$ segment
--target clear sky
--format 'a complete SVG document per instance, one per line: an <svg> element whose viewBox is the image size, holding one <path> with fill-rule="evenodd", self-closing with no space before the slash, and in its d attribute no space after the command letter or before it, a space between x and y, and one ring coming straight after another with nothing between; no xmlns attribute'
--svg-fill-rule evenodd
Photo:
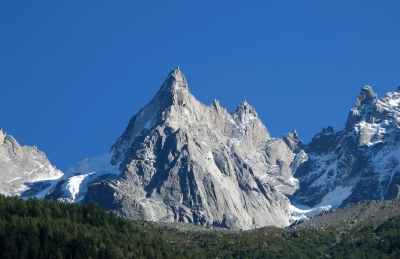
<svg viewBox="0 0 400 259"><path fill-rule="evenodd" d="M396 90L400 83L400 1L364 1L246 1L177 1L0 1L0 128L17 139L21 145L37 145L57 167L64 171L86 157L105 154L125 129L131 117L150 101L171 69L179 65L188 80L190 90L199 101L209 105L215 98L230 112L245 98L254 108L274 138L297 128L300 138L307 143L324 127L333 126L335 130L343 129L349 110L353 107L362 86L368 83L381 98L388 92Z"/></svg>

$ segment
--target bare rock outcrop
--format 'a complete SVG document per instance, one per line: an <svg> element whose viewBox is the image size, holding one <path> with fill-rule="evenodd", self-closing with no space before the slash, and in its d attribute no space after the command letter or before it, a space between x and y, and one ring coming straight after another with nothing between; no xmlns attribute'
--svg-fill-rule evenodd
<svg viewBox="0 0 400 259"><path fill-rule="evenodd" d="M38 150L36 146L20 146L18 142L10 135L8 135L0 129L0 193L9 196L37 196L42 197L45 195L40 193L46 191L51 185L51 180L56 179L62 176L62 172L52 166L46 156L42 151Z"/></svg>

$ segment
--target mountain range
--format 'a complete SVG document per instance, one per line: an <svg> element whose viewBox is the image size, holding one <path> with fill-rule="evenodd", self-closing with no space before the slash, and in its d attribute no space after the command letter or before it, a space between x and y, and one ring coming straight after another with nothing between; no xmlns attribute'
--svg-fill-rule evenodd
<svg viewBox="0 0 400 259"><path fill-rule="evenodd" d="M125 130L106 154L96 157L84 159L64 173L52 166L43 153L35 147L21 147L14 138L0 131L0 194L43 198L75 203L97 203L105 209L111 209L128 218L162 222L185 222L211 227L224 227L234 229L249 229L267 226L286 227L295 220L308 218L324 210L351 205L367 199L395 199L399 197L400 174L399 164L400 152L399 104L400 100L400 89L379 99L370 86L364 86L348 116L345 129L335 132L332 127L325 128L306 145L300 140L296 131L284 134L282 138L273 138L259 118L256 111L246 100L230 113L215 100L211 105L203 105L191 94L185 77L178 67L170 72L153 99L135 115L131 119Z"/></svg>
<svg viewBox="0 0 400 259"><path fill-rule="evenodd" d="M301 182L301 188L291 197L294 203L306 205L311 207L330 204L335 207L346 206L365 200L395 199L399 197L400 171L399 165L400 153L399 143L400 139L400 130L399 126L400 118L400 89L394 92L387 93L384 98L379 99L370 86L363 86L354 106L350 111L344 129L336 132L330 127L324 129L312 139L312 141L299 152L296 157L300 162L292 164L293 176Z"/></svg>

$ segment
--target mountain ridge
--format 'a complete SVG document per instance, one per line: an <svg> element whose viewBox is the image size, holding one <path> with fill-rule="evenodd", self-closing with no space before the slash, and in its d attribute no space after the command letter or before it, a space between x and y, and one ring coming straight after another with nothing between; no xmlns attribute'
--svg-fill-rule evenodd
<svg viewBox="0 0 400 259"><path fill-rule="evenodd" d="M302 164L293 168L293 174L303 184L291 199L294 203L302 204L312 207L322 205L330 200L336 199L336 206L345 206L356 203L365 199L392 199L398 197L398 187L400 183L399 152L400 148L398 144L400 139L399 125L400 121L400 92L396 91L387 93L385 97L379 99L370 86L364 86L356 100L355 106L350 110L344 130L334 132L332 127L325 128L313 138L311 142L305 146L302 155L306 161Z"/></svg>
<svg viewBox="0 0 400 259"><path fill-rule="evenodd" d="M170 72L152 99L130 119L128 125L106 154L96 157L84 159L63 174L59 173L51 179L40 176L29 182L21 182L22 190L15 193L24 197L34 196L66 202L97 203L106 209L114 210L130 219L166 222L187 222L209 227L222 227L236 229L251 229L270 225L281 227L287 226L297 218L306 218L323 210L354 204L365 199L391 199L400 197L400 148L398 144L400 139L400 90L388 93L384 98L379 99L370 86L364 86L348 116L344 129L336 132L330 125L314 136L310 143L304 144L295 130L277 138L271 137L265 125L261 122L255 109L245 100L230 113L215 100L209 106L199 102L190 92L187 80L178 66ZM8 152L19 146L13 138L0 133L0 143L7 147ZM42 160L44 164L50 164L49 160ZM1 187L0 192L4 193L5 187Z"/></svg>
<svg viewBox="0 0 400 259"><path fill-rule="evenodd" d="M170 72L153 99L132 118L125 130L112 147L109 154L111 165L118 169L118 173L89 173L89 169L81 170L82 165L72 168L68 174L73 178L81 179L80 185L74 188L76 195L64 190L70 186L67 182L59 185L47 198L88 203L96 202L106 208L117 210L122 215L128 218L167 222L180 221L212 226L220 226L238 229L246 229L268 225L284 226L289 224L289 201L283 193L295 188L288 169L293 156L286 156L290 150L283 141L271 138L266 128L262 123L253 107L245 100L230 114L215 101L208 106L198 102L190 92L186 79L180 69L176 68ZM265 177L264 171L271 171L271 176Z"/></svg>

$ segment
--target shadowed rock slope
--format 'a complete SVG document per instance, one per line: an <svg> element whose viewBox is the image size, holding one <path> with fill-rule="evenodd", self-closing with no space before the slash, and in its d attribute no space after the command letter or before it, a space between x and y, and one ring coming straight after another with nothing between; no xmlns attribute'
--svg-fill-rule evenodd
<svg viewBox="0 0 400 259"><path fill-rule="evenodd" d="M400 173L400 88L396 91L387 93L384 98L379 99L370 86L364 86L356 102L355 106L351 109L344 130L335 132L332 127L325 128L312 139L311 143L303 147L298 153L292 165L293 174L300 182L300 188L290 199L296 204L306 205L311 207L331 204L333 207L346 206L365 200L395 199L399 197Z"/></svg>

